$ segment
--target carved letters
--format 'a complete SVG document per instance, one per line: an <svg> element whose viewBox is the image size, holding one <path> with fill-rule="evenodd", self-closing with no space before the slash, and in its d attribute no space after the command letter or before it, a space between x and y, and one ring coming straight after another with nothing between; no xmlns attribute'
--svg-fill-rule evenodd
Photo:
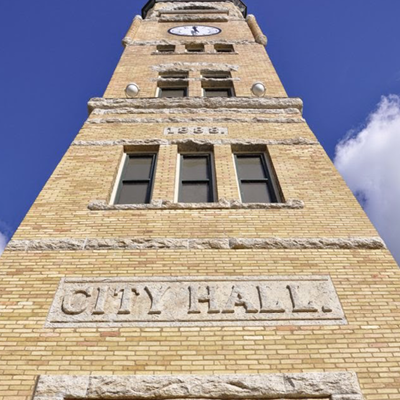
<svg viewBox="0 0 400 400"><path fill-rule="evenodd" d="M228 129L224 127L201 127L168 127L164 129L164 135L178 135L182 134L191 135L228 135Z"/></svg>
<svg viewBox="0 0 400 400"><path fill-rule="evenodd" d="M160 278L66 279L62 280L47 320L47 325L54 327L79 326L158 325L162 324L177 325L230 325L244 323L252 323L266 325L299 324L342 324L346 322L330 277L322 276L314 277L269 277L249 278L239 277L226 279L222 278Z"/></svg>

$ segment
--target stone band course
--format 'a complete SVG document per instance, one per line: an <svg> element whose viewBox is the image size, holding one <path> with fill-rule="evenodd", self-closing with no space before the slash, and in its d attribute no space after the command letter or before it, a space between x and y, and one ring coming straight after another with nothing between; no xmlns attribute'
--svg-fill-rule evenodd
<svg viewBox="0 0 400 400"><path fill-rule="evenodd" d="M302 146L309 146L318 145L319 142L299 137L296 138L276 140L272 139L268 140L258 139L241 140L235 139L176 139L169 140L167 139L129 139L107 140L79 141L75 141L71 144L74 146L109 146L132 145L157 145L161 146L176 145L192 146L215 145L239 145L243 146L262 145L274 145L293 146L297 145Z"/></svg>
<svg viewBox="0 0 400 400"><path fill-rule="evenodd" d="M245 249L341 249L351 250L353 249L368 250L373 250L386 249L385 243L379 238L279 238L257 239L232 238L222 239L184 239L162 238L158 239L140 238L120 238L98 239L92 238L80 239L65 238L61 239L15 240L10 241L7 247L7 251L77 251L108 250L159 250L163 249L170 250L201 250L224 249L240 250Z"/></svg>
<svg viewBox="0 0 400 400"><path fill-rule="evenodd" d="M197 376L190 375L164 376L40 376L33 400L65 400L69 399L86 400L119 399L146 400L187 399L229 399L236 400L259 399L310 399L349 400L363 400L356 374L351 372L337 372L333 373L274 374L263 375L259 374L249 375Z"/></svg>
<svg viewBox="0 0 400 400"><path fill-rule="evenodd" d="M299 98L258 98L244 97L222 98L189 97L184 99L174 98L150 98L130 99L92 98L88 103L89 111L100 108L103 109L112 109L124 107L129 107L145 109L154 109L173 108L175 109L184 108L230 109L230 108L257 109L275 109L296 108L302 111L303 107L303 101Z"/></svg>

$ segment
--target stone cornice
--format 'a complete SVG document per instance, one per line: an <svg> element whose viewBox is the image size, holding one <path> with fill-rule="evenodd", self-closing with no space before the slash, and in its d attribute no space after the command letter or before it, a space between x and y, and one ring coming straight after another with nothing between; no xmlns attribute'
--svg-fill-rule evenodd
<svg viewBox="0 0 400 400"><path fill-rule="evenodd" d="M208 109L219 109L223 108L228 109L283 109L294 108L302 112L303 106L303 101L299 98L274 98L270 97L262 98L243 97L225 98L188 97L190 98L143 98L135 99L113 98L93 98L88 103L89 113L96 109L115 109L124 108L147 109L165 109L171 108L178 109L180 108L185 109L190 108L197 109L201 108Z"/></svg>

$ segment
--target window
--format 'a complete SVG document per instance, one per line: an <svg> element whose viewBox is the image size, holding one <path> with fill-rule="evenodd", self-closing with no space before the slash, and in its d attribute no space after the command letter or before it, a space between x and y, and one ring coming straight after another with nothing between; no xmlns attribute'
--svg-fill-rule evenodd
<svg viewBox="0 0 400 400"><path fill-rule="evenodd" d="M188 71L179 71L177 72L167 72L161 73L159 78L158 85L158 97L170 98L183 97L188 97Z"/></svg>
<svg viewBox="0 0 400 400"><path fill-rule="evenodd" d="M231 88L223 89L213 89L205 88L204 91L204 97L232 97L232 90Z"/></svg>
<svg viewBox="0 0 400 400"><path fill-rule="evenodd" d="M204 44L198 43L200 44L189 44L185 46L186 52L193 52L197 53L199 52L203 52L205 51L205 47Z"/></svg>
<svg viewBox="0 0 400 400"><path fill-rule="evenodd" d="M199 154L181 154L180 159L180 176L178 201L185 203L201 203L214 202L216 198L216 194L214 180L214 172L212 156L210 153L204 154Z"/></svg>
<svg viewBox="0 0 400 400"><path fill-rule="evenodd" d="M187 97L187 88L160 88L159 95L159 97L168 98L183 97Z"/></svg>
<svg viewBox="0 0 400 400"><path fill-rule="evenodd" d="M242 201L246 203L275 203L278 201L275 189L267 165L266 155L262 153L260 154L235 154L236 167Z"/></svg>
<svg viewBox="0 0 400 400"><path fill-rule="evenodd" d="M222 71L202 71L202 79L203 97L231 97L235 96L235 94L232 82L232 77L230 72Z"/></svg>
<svg viewBox="0 0 400 400"><path fill-rule="evenodd" d="M216 52L221 53L232 53L234 52L234 48L233 45L227 44L216 44L214 47Z"/></svg>
<svg viewBox="0 0 400 400"><path fill-rule="evenodd" d="M122 173L120 184L117 192L115 204L137 204L150 203L153 185L156 162L156 153L152 154L127 154L124 167Z"/></svg>
<svg viewBox="0 0 400 400"><path fill-rule="evenodd" d="M176 46L174 45L158 45L157 48L157 52L162 53L168 53L175 52Z"/></svg>

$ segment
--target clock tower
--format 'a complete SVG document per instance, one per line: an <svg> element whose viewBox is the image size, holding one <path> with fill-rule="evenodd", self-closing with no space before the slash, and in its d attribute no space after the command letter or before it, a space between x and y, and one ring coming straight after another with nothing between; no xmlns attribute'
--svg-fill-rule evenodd
<svg viewBox="0 0 400 400"><path fill-rule="evenodd" d="M327 156L302 115L302 99L288 96L266 51L267 39L242 0L149 0L140 16L136 16L123 41L124 51L103 97L89 100L89 116L0 259L0 398L16 400L127 400L296 399L349 400L400 399L399 362L399 298L400 276L395 261Z"/></svg>

